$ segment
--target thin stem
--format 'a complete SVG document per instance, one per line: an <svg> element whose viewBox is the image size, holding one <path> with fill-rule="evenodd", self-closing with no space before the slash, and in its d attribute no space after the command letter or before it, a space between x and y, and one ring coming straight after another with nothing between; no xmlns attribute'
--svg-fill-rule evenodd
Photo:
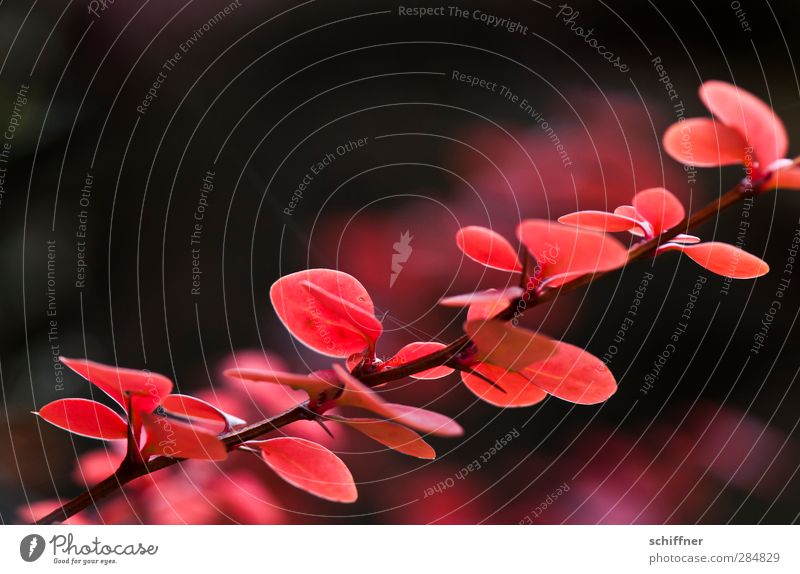
<svg viewBox="0 0 800 574"><path fill-rule="evenodd" d="M64 520L87 508L98 500L114 492L134 479L178 463L185 459L160 456L146 463L135 463L127 459L115 473L38 521L37 524L50 524ZM757 195L760 190L754 190L743 181L714 201L687 217L673 228L652 239L639 243L629 251L629 263L655 253L657 247L678 235L700 225L745 197ZM359 375L359 380L370 387L379 386L431 368L448 364L470 344L469 337L463 335L442 349L395 368ZM242 444L297 421L313 419L314 415L308 408L308 401L278 415L225 434L220 437L229 452ZM547 289L531 298L528 308L554 299L561 294L589 284L613 271L606 271L581 276L559 287Z"/></svg>

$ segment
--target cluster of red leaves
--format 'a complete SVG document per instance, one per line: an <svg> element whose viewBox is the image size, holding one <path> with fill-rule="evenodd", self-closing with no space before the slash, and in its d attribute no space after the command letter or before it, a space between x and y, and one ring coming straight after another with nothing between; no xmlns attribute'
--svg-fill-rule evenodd
<svg viewBox="0 0 800 574"><path fill-rule="evenodd" d="M682 164L704 167L744 164L749 181L764 190L778 187L800 189L800 169L794 161L785 158L788 148L788 137L783 123L766 103L745 90L721 81L710 81L700 85L699 97L715 118L692 118L677 122L668 128L663 139L664 147L667 153Z"/></svg>
<svg viewBox="0 0 800 574"><path fill-rule="evenodd" d="M625 232L646 242L671 232L654 254L678 250L712 272L732 278L754 278L769 271L765 262L732 246L673 231L685 222L685 208L673 194L660 187L637 192L630 205L619 206L614 212L582 211L560 217L559 222L536 219L523 220L517 227L520 251L493 230L477 226L460 228L455 243L467 257L487 267L519 275L519 285L444 298L441 305L468 308L464 331L468 342L434 366L416 370L411 376L418 379L438 379L459 370L464 384L481 399L503 408L534 405L550 395L576 404L596 404L609 398L618 389L613 375L602 361L584 350L516 325L521 310L547 290L559 289L588 274L621 269L629 261L629 248L608 233ZM388 359L378 359L377 344L383 330L370 295L359 281L346 273L329 269L310 269L282 277L271 286L270 298L278 316L295 339L316 352L347 361L306 375L267 368L238 367L224 373L235 380L281 385L307 394L308 402L297 406L324 427L326 420L354 429L391 449L423 460L436 457L425 435L455 437L464 431L450 418L427 410L386 401L378 390L364 384L358 376L390 371L444 350L446 345L430 341L409 343ZM245 422L196 397L171 393L172 381L159 374L107 366L88 361L62 359L67 366L108 394L124 412L124 416L100 402L83 399L62 399L44 406L38 414L49 422L81 436L128 443L124 460L145 463L156 456L209 460L225 460L230 447L221 439ZM688 119L669 128L663 140L668 153L686 164L715 166L743 162L752 188L759 191L779 185L800 188L800 168L782 157L788 149L785 128L768 106L750 94L722 82L708 82L699 89L701 98L717 119ZM322 445L297 435L238 443L235 448L257 453L276 474L294 486L331 501L352 502L358 497L353 477L342 460ZM341 414L340 409L366 411L370 417Z"/></svg>

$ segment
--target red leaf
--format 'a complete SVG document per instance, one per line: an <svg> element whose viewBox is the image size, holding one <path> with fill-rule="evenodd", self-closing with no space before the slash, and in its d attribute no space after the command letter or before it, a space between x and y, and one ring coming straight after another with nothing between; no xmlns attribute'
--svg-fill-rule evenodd
<svg viewBox="0 0 800 574"><path fill-rule="evenodd" d="M178 394L171 394L164 398L161 405L163 409L171 414L199 420L207 424L218 434L227 430L235 426L245 424L245 421L229 414L198 398L186 395Z"/></svg>
<svg viewBox="0 0 800 574"><path fill-rule="evenodd" d="M522 271L522 267L519 263L516 250L505 238L490 229L479 226L467 226L461 228L456 235L456 242L460 250L469 258L488 267L501 270L516 272Z"/></svg>
<svg viewBox="0 0 800 574"><path fill-rule="evenodd" d="M274 309L289 332L306 346L324 355L339 357L345 357L372 347L380 332L380 324L374 316L374 304L362 284L348 274L328 269L311 269L284 276L274 283L270 290L270 296Z"/></svg>
<svg viewBox="0 0 800 574"><path fill-rule="evenodd" d="M754 95L729 83L718 81L711 81L703 83L699 90L700 98L715 117L728 126L737 130L753 147L762 169L785 156L789 145L785 128L781 121L767 104Z"/></svg>
<svg viewBox="0 0 800 574"><path fill-rule="evenodd" d="M663 137L664 150L674 159L683 164L701 167L711 167L744 163L747 143L740 133L735 129L708 118L690 118L671 125L666 131Z"/></svg>
<svg viewBox="0 0 800 574"><path fill-rule="evenodd" d="M501 290L493 289L461 295L453 296L441 299L439 303L445 306L455 307L464 306L469 306L468 315L467 317L468 321L492 318L507 309L513 301L520 298L524 295L524 291L521 287L513 286Z"/></svg>
<svg viewBox="0 0 800 574"><path fill-rule="evenodd" d="M558 278L549 282L549 286L557 286L578 275L615 269L623 266L627 261L628 255L627 250L620 242L605 234L568 227L546 220L531 219L523 221L518 227L517 233L520 240L535 258L541 269L540 274L542 278Z"/></svg>
<svg viewBox="0 0 800 574"><path fill-rule="evenodd" d="M183 458L207 460L223 460L227 458L227 451L224 443L201 426L182 422L163 415L158 415L151 413L142 413L143 424L147 434L146 444L142 451L145 456L164 456L176 458Z"/></svg>
<svg viewBox="0 0 800 574"><path fill-rule="evenodd" d="M445 415L432 411L412 406L393 403L387 403L387 405L395 415L397 421L427 435L452 438L463 435L463 429L456 421Z"/></svg>
<svg viewBox="0 0 800 574"><path fill-rule="evenodd" d="M558 222L563 224L590 230L608 232L617 232L630 231L638 227L639 224L636 219L619 214L600 211L587 210L572 213L559 217Z"/></svg>
<svg viewBox="0 0 800 574"><path fill-rule="evenodd" d="M602 360L580 348L563 342L557 342L557 350L546 360L527 366L522 373L530 382L551 395L570 402L588 405L605 401L616 392L617 385L613 375Z"/></svg>
<svg viewBox="0 0 800 574"><path fill-rule="evenodd" d="M343 423L388 447L401 453L423 459L435 459L435 450L415 432L407 427L386 421L376 419L360 418L348 418L330 415L331 420Z"/></svg>
<svg viewBox="0 0 800 574"><path fill-rule="evenodd" d="M248 381L277 384L287 386L293 389L300 390L307 392L310 399L315 400L329 392L332 394L338 391L339 387L327 381L315 374L303 375L253 368L244 368L240 369L231 369L224 372L225 376Z"/></svg>
<svg viewBox="0 0 800 574"><path fill-rule="evenodd" d="M681 202L670 192L664 188L651 188L638 192L633 199L633 206L637 213L649 223L654 234L658 235L680 223L685 218L685 211Z"/></svg>
<svg viewBox="0 0 800 574"><path fill-rule="evenodd" d="M435 342L414 342L405 346L393 357L385 362L383 366L390 367L396 367L422 357L429 355L446 347L444 344ZM444 377L452 373L453 369L449 367L439 366L411 375L412 378L419 379L436 379Z"/></svg>
<svg viewBox="0 0 800 574"><path fill-rule="evenodd" d="M706 242L693 245L671 245L668 250L679 250L703 267L714 273L727 277L739 279L750 279L765 275L769 270L768 264L759 258L731 245L717 242Z"/></svg>
<svg viewBox="0 0 800 574"><path fill-rule="evenodd" d="M461 372L462 380L467 387L471 391L478 397L488 403L500 407L525 407L539 403L547 397L547 393L538 387L530 383L527 378L518 373L509 372L502 368L487 364L474 365L473 370L487 378L500 387L494 386L478 376L467 372Z"/></svg>
<svg viewBox="0 0 800 574"><path fill-rule="evenodd" d="M492 289L460 295L450 296L442 299L438 302L443 306L456 307L460 307L471 306L476 304L493 303L500 301L505 301L507 305L511 301L520 297L525 293L521 287L513 286L502 290Z"/></svg>
<svg viewBox="0 0 800 574"><path fill-rule="evenodd" d="M55 401L46 405L37 413L40 417L54 425L78 435L106 440L127 439L127 423L123 418L110 408L100 403L90 400L78 398L69 398Z"/></svg>
<svg viewBox="0 0 800 574"><path fill-rule="evenodd" d="M453 433L459 433L461 427L451 419L443 415L423 409L388 403L375 392L346 371L339 364L334 364L333 368L343 385L343 392L336 400L337 405L363 409L381 416L394 422L399 423L424 433L440 436L457 436Z"/></svg>
<svg viewBox="0 0 800 574"><path fill-rule="evenodd" d="M684 244L695 244L701 242L700 238L692 235L684 234L679 234L670 240L670 242Z"/></svg>
<svg viewBox="0 0 800 574"><path fill-rule="evenodd" d="M642 226L646 224L641 217L632 206L623 205L618 207L614 210L614 214L633 219L639 222ZM644 237L644 232L642 227L637 227L629 230L630 233L635 236L640 237Z"/></svg>
<svg viewBox="0 0 800 574"><path fill-rule="evenodd" d="M102 390L127 411L126 391L132 393L131 402L135 409L147 412L154 410L160 403L162 398L170 393L172 389L172 381L162 375L144 370L139 370L110 366L88 360L61 358L61 361L72 370Z"/></svg>
<svg viewBox="0 0 800 574"><path fill-rule="evenodd" d="M787 169L785 165L782 169L778 169L773 171L767 182L764 185L766 189L775 188L779 188L800 190L800 167L792 167Z"/></svg>
<svg viewBox="0 0 800 574"><path fill-rule="evenodd" d="M336 502L352 503L357 499L357 491L351 474L346 465L333 453L320 445L304 439L293 437L283 437L260 441L252 441L244 444L259 448L267 465L283 479L294 486L324 499Z"/></svg>
<svg viewBox="0 0 800 574"><path fill-rule="evenodd" d="M520 371L526 366L549 356L555 349L555 342L545 335L520 327L515 327L509 323L497 320L479 321L468 321L465 326L465 331L478 350L476 357L481 363L486 363L501 367L505 370Z"/></svg>

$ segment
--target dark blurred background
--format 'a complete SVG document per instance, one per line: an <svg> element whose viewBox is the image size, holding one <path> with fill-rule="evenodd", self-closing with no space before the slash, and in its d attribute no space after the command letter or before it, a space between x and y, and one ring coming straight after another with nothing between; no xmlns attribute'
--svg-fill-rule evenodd
<svg viewBox="0 0 800 574"><path fill-rule="evenodd" d="M660 135L680 115L708 115L695 91L708 78L733 82L772 103L796 143L800 135L800 87L796 71L795 2L575 1L563 6L537 1L458 2L470 17L440 16L400 16L397 2L157 1L147 2L3 2L0 8L0 130L14 125L0 200L0 372L3 405L0 438L0 517L5 524L23 520L29 504L80 493L75 457L99 446L38 421L30 412L57 398L90 395L88 384L54 364L53 355L81 357L164 373L184 392L234 394L219 372L235 352L256 364L269 359L298 372L329 366L330 361L294 344L269 305L267 288L281 275L312 266L342 269L363 281L385 319L379 352L387 356L413 340L453 340L464 317L435 303L441 296L505 284L507 278L463 259L452 238L459 226L480 223L512 237L519 219L616 207L646 187L666 185L689 206L699 207L742 177L738 168L687 171L660 151ZM327 446L339 451L360 484L356 505L327 504L278 482L255 458L241 454L219 467L190 465L89 510L85 520L106 522L607 523L793 523L800 512L798 437L798 277L776 296L800 221L800 195L784 190L761 197L751 208L735 207L696 231L704 238L737 243L768 261L774 271L760 280L728 283L675 254L639 264L527 315L526 324L607 357L621 389L603 406L579 407L551 398L533 408L502 411L479 401L455 378L396 385L391 398L431 407L456 418L467 431L462 440L431 439L441 457L431 464L374 449L376 445L341 428ZM654 365L670 340L699 275L706 277L687 329L653 380ZM653 274L634 324L622 342L613 340L647 272ZM621 72L570 28L589 30L630 69ZM412 254L390 287L393 246L408 231ZM284 408L283 397L240 398L246 409L268 415ZM525 30L488 26L474 11L518 22ZM777 299L764 346L753 353L753 340ZM454 70L499 85L494 91L453 79ZM659 57L677 93L671 99L653 63ZM483 454L510 432L513 440L489 458ZM293 192L310 172L302 197L292 205ZM329 154L334 158L316 175L309 170ZM502 84L519 98L514 102L499 91ZM463 472L477 458L481 469Z"/></svg>

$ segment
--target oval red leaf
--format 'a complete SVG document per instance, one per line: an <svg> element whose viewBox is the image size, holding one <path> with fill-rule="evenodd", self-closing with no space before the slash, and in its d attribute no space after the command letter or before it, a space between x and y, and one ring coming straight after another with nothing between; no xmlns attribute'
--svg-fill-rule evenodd
<svg viewBox="0 0 800 574"><path fill-rule="evenodd" d="M559 280L550 280L549 285L556 286L578 275L611 270L621 267L627 262L628 255L627 250L619 241L605 234L565 226L546 220L530 219L524 221L518 226L517 233L520 240L535 258L541 270L539 275L543 278L559 277Z"/></svg>
<svg viewBox="0 0 800 574"><path fill-rule="evenodd" d="M675 160L686 165L701 167L713 167L725 165L742 164L745 159L745 150L748 146L746 141L737 130L708 118L691 118L671 125L666 131L663 137L664 150Z"/></svg>
<svg viewBox="0 0 800 574"><path fill-rule="evenodd" d="M405 346L394 356L385 362L384 366L393 368L431 354L445 348L446 345L436 342L414 342ZM417 379L430 380L445 377L453 372L452 368L443 366L439 366L411 375L411 377Z"/></svg>
<svg viewBox="0 0 800 574"><path fill-rule="evenodd" d="M229 414L198 398L186 395L178 394L171 394L164 398L161 405L163 409L171 414L199 420L205 423L217 434L225 431L235 426L245 424L245 421Z"/></svg>
<svg viewBox="0 0 800 574"><path fill-rule="evenodd" d="M488 267L500 270L516 272L522 271L522 267L519 262L516 251L513 247L504 237L488 228L477 226L467 226L461 228L456 235L456 242L460 250L469 258Z"/></svg>
<svg viewBox="0 0 800 574"><path fill-rule="evenodd" d="M779 169L773 172L768 180L764 185L765 189L779 188L800 190L800 167L791 167L787 168Z"/></svg>
<svg viewBox="0 0 800 574"><path fill-rule="evenodd" d="M404 405L388 403L374 391L362 383L337 364L333 364L333 368L343 385L342 393L336 400L336 405L364 409L394 422L399 423L426 434L431 434L439 436L456 436L463 431L457 423L444 415L423 409Z"/></svg>
<svg viewBox="0 0 800 574"><path fill-rule="evenodd" d="M706 242L693 245L677 245L673 248L681 251L697 263L712 272L727 277L739 279L750 279L765 275L769 270L768 264L759 258L729 244L716 242Z"/></svg>
<svg viewBox="0 0 800 574"><path fill-rule="evenodd" d="M529 382L551 395L570 402L587 405L603 402L616 392L617 386L615 378L603 361L581 348L562 342L558 342L556 351L548 359L526 367L522 374Z"/></svg>
<svg viewBox="0 0 800 574"><path fill-rule="evenodd" d="M500 367L507 371L521 371L525 366L548 357L555 349L555 341L544 335L521 327L516 327L507 322L496 320L479 321L468 321L465 326L465 332L477 347L476 359L483 363L489 364Z"/></svg>
<svg viewBox="0 0 800 574"><path fill-rule="evenodd" d="M547 397L547 393L529 382L527 378L517 373L509 372L502 368L487 364L474 365L473 370L483 377L467 372L461 372L462 380L467 388L483 401L498 407L526 407L539 403ZM484 378L489 379L494 385L487 382Z"/></svg>
<svg viewBox="0 0 800 574"><path fill-rule="evenodd" d="M244 444L259 448L267 465L283 479L294 486L321 498L336 502L351 503L357 499L357 490L351 473L342 460L329 450L320 445L304 439L293 437L282 437L266 440L249 442Z"/></svg>
<svg viewBox="0 0 800 574"><path fill-rule="evenodd" d="M223 460L227 458L227 450L223 442L200 425L187 423L162 415L151 413L142 413L142 421L147 435L145 447L141 450L144 456L164 456L174 458L181 458L207 460Z"/></svg>
<svg viewBox="0 0 800 574"><path fill-rule="evenodd" d="M119 414L103 404L90 400L78 398L69 398L55 401L48 404L41 408L37 414L46 421L52 424L75 434L87 437L108 440L127 439L127 423Z"/></svg>
<svg viewBox="0 0 800 574"><path fill-rule="evenodd" d="M144 370L139 370L117 367L98 363L93 361L61 357L60 360L68 367L99 388L107 394L127 411L126 391L132 393L131 402L135 409L147 412L154 410L160 403L162 398L169 394L172 389L172 381L163 375Z"/></svg>
<svg viewBox="0 0 800 574"><path fill-rule="evenodd" d="M558 222L563 224L590 230L608 232L619 232L630 231L640 226L635 219L619 214L600 211L587 210L572 213L559 217Z"/></svg>
<svg viewBox="0 0 800 574"><path fill-rule="evenodd" d="M715 117L728 126L737 130L745 140L751 144L762 168L785 156L788 148L788 138L782 122L774 113L768 104L749 92L728 83L719 81L707 81L699 89L700 98Z"/></svg>
<svg viewBox="0 0 800 574"><path fill-rule="evenodd" d="M387 406L394 415L396 421L413 428L418 431L427 435L452 438L462 436L464 432L463 428L453 419L445 415L436 412L413 406L393 403L387 403Z"/></svg>
<svg viewBox="0 0 800 574"><path fill-rule="evenodd" d="M345 424L378 442L396 451L418 458L432 460L436 455L434 449L415 432L407 427L383 420L364 418L348 418L331 415L329 419Z"/></svg>
<svg viewBox="0 0 800 574"><path fill-rule="evenodd" d="M659 235L665 231L679 224L685 218L685 210L681 202L667 189L658 187L644 190L636 194L633 199L633 206L637 213L649 223L655 235Z"/></svg>
<svg viewBox="0 0 800 574"><path fill-rule="evenodd" d="M270 296L274 309L289 332L303 344L324 355L344 358L374 345L374 341L380 333L380 324L374 316L374 304L360 281L345 273L328 269L311 269L284 276L274 283L270 290Z"/></svg>
<svg viewBox="0 0 800 574"><path fill-rule="evenodd" d="M326 393L331 394L338 392L339 387L329 382L316 374L303 375L255 368L243 368L239 369L231 369L224 372L225 376L248 381L277 384L304 391L308 393L310 399L317 400Z"/></svg>

